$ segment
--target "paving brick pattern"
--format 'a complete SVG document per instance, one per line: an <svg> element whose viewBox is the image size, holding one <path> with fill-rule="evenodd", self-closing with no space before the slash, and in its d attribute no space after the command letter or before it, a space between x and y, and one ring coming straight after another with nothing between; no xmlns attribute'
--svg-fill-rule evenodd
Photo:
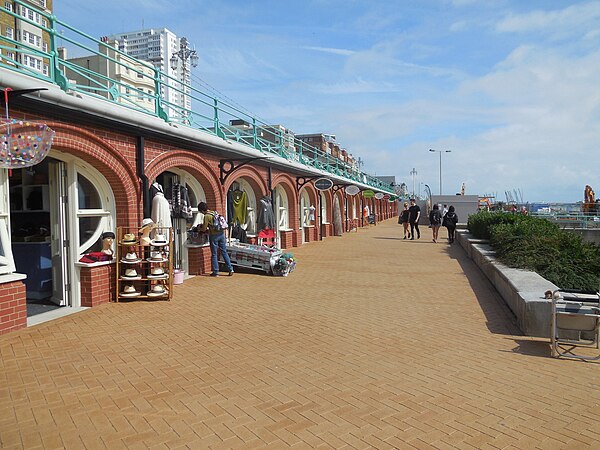
<svg viewBox="0 0 600 450"><path fill-rule="evenodd" d="M432 243L427 227L420 241L402 241L400 227L392 219L373 227L292 249L299 261L296 271L285 279L253 273L238 273L233 277L195 277L176 287L173 301L136 301L107 304L51 322L0 336L0 447L4 449L233 448L320 448L555 449L600 448L600 368L598 364L549 358L548 342L520 336L513 319L495 291L459 247Z"/></svg>

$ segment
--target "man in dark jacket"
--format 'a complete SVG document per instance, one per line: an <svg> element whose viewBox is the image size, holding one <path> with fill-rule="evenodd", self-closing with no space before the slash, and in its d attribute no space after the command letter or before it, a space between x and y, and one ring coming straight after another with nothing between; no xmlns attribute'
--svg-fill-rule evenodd
<svg viewBox="0 0 600 450"><path fill-rule="evenodd" d="M417 234L417 239L420 239L420 233L418 223L420 216L420 207L416 203L415 199L410 199L409 216L409 220L411 231L411 240L415 240L415 229Z"/></svg>

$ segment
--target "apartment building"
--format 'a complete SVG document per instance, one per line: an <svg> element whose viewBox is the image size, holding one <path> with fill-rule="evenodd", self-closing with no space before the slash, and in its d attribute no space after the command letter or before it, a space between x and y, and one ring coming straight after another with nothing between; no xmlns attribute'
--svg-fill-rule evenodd
<svg viewBox="0 0 600 450"><path fill-rule="evenodd" d="M162 97L166 101L165 109L168 115L176 120L179 117L186 116L185 111L191 110L191 102L190 91L186 86L191 85L191 65L188 60L184 61L179 60L177 55L182 44L187 45L185 38L179 38L167 28L157 29L153 28L116 34L108 37L108 39L120 43L117 49L137 59L149 62L166 76L162 83L163 88ZM179 61L177 67L173 68L169 62L174 58Z"/></svg>
<svg viewBox="0 0 600 450"><path fill-rule="evenodd" d="M103 44L99 45L98 54L75 58L67 58L66 49L59 49L60 57L82 68L66 68L66 75L70 82L77 85L79 89L84 89L91 94L98 95L104 97L133 108L154 113L156 109L155 100L156 89L154 80L155 74L154 68L151 63L135 59L116 51L119 47L119 41L102 38Z"/></svg>
<svg viewBox="0 0 600 450"><path fill-rule="evenodd" d="M25 0L22 5L12 1L5 1L0 4L0 32L2 36L2 45L6 47L1 50L2 62L6 64L19 65L28 70L48 76L49 71L49 61L47 57L50 47L50 35L39 27L48 27L49 23L46 15L52 14L52 0ZM19 51L21 42L28 50Z"/></svg>

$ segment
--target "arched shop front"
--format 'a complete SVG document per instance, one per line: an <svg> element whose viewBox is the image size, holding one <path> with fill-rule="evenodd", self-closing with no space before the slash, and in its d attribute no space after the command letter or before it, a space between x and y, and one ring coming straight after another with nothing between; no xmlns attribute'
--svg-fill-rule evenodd
<svg viewBox="0 0 600 450"><path fill-rule="evenodd" d="M187 241L188 243L188 230L199 221L197 206L200 201L206 202L207 197L204 189L200 182L189 172L180 168L172 168L158 175L151 187L151 192L158 190L162 191L169 202L171 213L171 224L173 228L173 264L174 268L182 270L189 275L189 263Z"/></svg>
<svg viewBox="0 0 600 450"><path fill-rule="evenodd" d="M231 228L231 237L237 239L243 243L247 242L252 243L256 242L258 232L261 231L257 222L258 218L258 199L264 196L252 178L240 177L230 184L227 194L227 203L226 207L227 221Z"/></svg>
<svg viewBox="0 0 600 450"><path fill-rule="evenodd" d="M12 170L9 177L6 170L1 171L4 178L2 196L8 199L9 213L10 247L4 245L6 236L1 233L2 247L7 249L4 255L4 264L11 264L14 260L14 270L27 276L25 280L27 311L29 317L60 307L82 307L80 275L78 262L82 255L101 250L101 236L104 231L114 231L116 222L116 203L110 183L92 164L69 153L53 150L42 162L30 168Z"/></svg>

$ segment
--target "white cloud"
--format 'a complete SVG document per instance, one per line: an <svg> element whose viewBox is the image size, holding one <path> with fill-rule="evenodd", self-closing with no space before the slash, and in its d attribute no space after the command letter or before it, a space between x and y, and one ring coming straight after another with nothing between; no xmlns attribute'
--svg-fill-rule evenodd
<svg viewBox="0 0 600 450"><path fill-rule="evenodd" d="M587 26L596 22L600 19L600 2L595 1L570 6L561 10L548 11L538 10L522 14L511 14L498 22L495 28L501 32L524 32L539 31L550 32L556 30L560 30L574 32L580 31L582 26Z"/></svg>
<svg viewBox="0 0 600 450"><path fill-rule="evenodd" d="M303 48L307 50L311 50L321 52L334 54L339 55L348 56L352 55L356 53L357 52L353 50L334 48L321 47L309 46L305 46L301 48Z"/></svg>

